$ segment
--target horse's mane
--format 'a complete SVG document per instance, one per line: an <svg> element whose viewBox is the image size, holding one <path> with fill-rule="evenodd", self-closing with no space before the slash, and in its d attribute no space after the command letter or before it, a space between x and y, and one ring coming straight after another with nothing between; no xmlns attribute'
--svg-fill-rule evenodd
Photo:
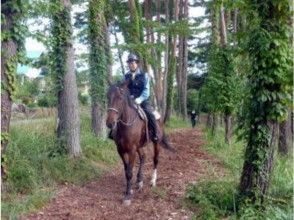
<svg viewBox="0 0 294 220"><path fill-rule="evenodd" d="M128 106L134 109L135 109L135 104L134 100L130 94L130 92L128 88L129 81L127 80L122 80L124 81L119 81L111 86L110 88L110 92L111 91L118 87L119 88L123 88L124 90L124 97L126 101L127 99Z"/></svg>

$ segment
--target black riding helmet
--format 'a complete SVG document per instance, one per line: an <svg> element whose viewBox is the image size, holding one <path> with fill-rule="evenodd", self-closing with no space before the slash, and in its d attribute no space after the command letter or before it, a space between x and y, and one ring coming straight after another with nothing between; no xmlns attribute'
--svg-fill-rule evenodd
<svg viewBox="0 0 294 220"><path fill-rule="evenodd" d="M140 61L138 56L136 54L130 53L128 56L127 62L131 62L136 61L138 63Z"/></svg>

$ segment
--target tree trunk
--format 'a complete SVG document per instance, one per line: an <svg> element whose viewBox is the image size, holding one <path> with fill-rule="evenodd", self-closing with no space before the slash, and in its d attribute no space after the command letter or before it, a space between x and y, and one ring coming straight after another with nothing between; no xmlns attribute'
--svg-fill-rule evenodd
<svg viewBox="0 0 294 220"><path fill-rule="evenodd" d="M162 93L160 111L161 109L161 115L165 115L166 108L166 104L167 86L167 75L169 70L168 69L169 51L169 45L170 47L169 40L169 34L168 32L165 36L165 48L166 48L164 56L164 63L165 69L163 74L162 83ZM172 7L173 9L173 5L174 4L170 5L170 1L165 1L165 11L166 25L169 24L170 20L170 12L169 7Z"/></svg>
<svg viewBox="0 0 294 220"><path fill-rule="evenodd" d="M92 0L89 4L89 26L90 32L89 31L90 46L91 44L90 51L89 63L90 69L90 80L91 88L90 92L91 96L92 106L91 114L92 118L92 129L95 135L95 136L99 136L106 137L106 130L107 130L105 122L106 116L106 80L109 74L109 58L110 54L109 50L110 46L108 45L107 34L108 30L104 14L105 12L105 6L103 2L99 0Z"/></svg>
<svg viewBox="0 0 294 220"><path fill-rule="evenodd" d="M179 39L179 63L177 73L177 78L178 98L178 104L179 112L182 118L186 120L187 114L187 72L188 64L187 66L188 58L188 57L187 36L180 36ZM180 20L184 20L187 21L188 19L188 1L186 0L180 0L180 15L179 13Z"/></svg>
<svg viewBox="0 0 294 220"><path fill-rule="evenodd" d="M210 129L212 128L212 115L209 113L207 116L206 127Z"/></svg>
<svg viewBox="0 0 294 220"><path fill-rule="evenodd" d="M12 99L12 95L14 91L14 84L16 71L17 61L16 57L17 55L17 51L18 47L17 42L10 38L2 41L1 48L2 52L1 61L1 85L2 89L1 94L1 153L4 154L8 143L9 130L10 124L11 113ZM1 27L2 33L13 33L13 23L17 21L15 21L15 14L11 12L8 8L2 8L1 12L4 16L5 21L1 21Z"/></svg>
<svg viewBox="0 0 294 220"><path fill-rule="evenodd" d="M252 200L252 202L258 202L263 203L264 199L264 194L265 196L269 186L269 176L272 170L273 164L274 149L277 141L276 139L277 135L278 127L276 123L267 123L268 131L269 129L271 139L263 143L264 145L257 151L255 150L255 146L253 146L254 140L250 140L247 146L245 154L245 160L241 177L240 188L240 192L241 190L243 196L250 197ZM259 158L264 157L263 163L258 166L255 165L257 161L253 158Z"/></svg>
<svg viewBox="0 0 294 220"><path fill-rule="evenodd" d="M232 116L230 114L226 114L224 118L225 120L225 143L229 144L230 145L232 134Z"/></svg>
<svg viewBox="0 0 294 220"><path fill-rule="evenodd" d="M291 128L291 111L288 111L288 117L284 121L279 124L279 139L278 148L278 152L283 155L288 155L290 147L293 142L290 141L292 141Z"/></svg>
<svg viewBox="0 0 294 220"><path fill-rule="evenodd" d="M106 53L107 67L107 79L108 85L111 85L113 82L113 76L112 65L113 65L112 61L112 57L110 43L110 36L109 29L106 23L105 24L104 32L105 36L105 49Z"/></svg>
<svg viewBox="0 0 294 220"><path fill-rule="evenodd" d="M164 122L168 121L170 118L172 111L173 98L174 88L173 83L174 85L174 77L176 74L176 46L177 38L176 36L172 37L170 34L168 38L169 44L168 66L167 81L167 91L165 99L166 97L166 109L164 117ZM170 6L174 6L173 7L169 7L170 12L170 16L169 17L175 21L179 20L178 19L179 9L179 0L170 0Z"/></svg>
<svg viewBox="0 0 294 220"><path fill-rule="evenodd" d="M1 30L3 35L1 41L1 91L1 185L3 190L2 180L6 174L6 168L5 161L3 161L3 157L7 148L9 138L10 122L11 116L12 96L14 92L15 88L15 80L17 64L18 59L17 58L19 46L17 42L12 37L8 37L4 38L4 33L12 35L15 37L23 37L21 36L15 36L16 34L13 29L15 24L19 24L17 23L20 22L19 12L12 10L10 4L14 2L12 1L2 2L1 15L2 19L1 24ZM17 4L20 8L22 6Z"/></svg>
<svg viewBox="0 0 294 220"><path fill-rule="evenodd" d="M80 143L80 120L79 116L78 95L75 72L74 67L74 56L73 41L71 38L72 31L70 15L71 8L71 4L70 0L62 0L61 3L64 8L58 15L59 19L55 20L57 26L59 26L60 34L65 32L69 35L66 39L61 39L67 42L59 42L59 50L65 50L65 62L63 70L65 70L64 74L63 79L58 82L62 84L61 89L58 93L58 124L57 133L58 137L62 144L66 146L71 156L76 157L80 156L81 152ZM65 16L67 20L67 27L61 26L65 23L63 21L62 24L57 24L64 19ZM59 38L59 36L56 36L57 40Z"/></svg>

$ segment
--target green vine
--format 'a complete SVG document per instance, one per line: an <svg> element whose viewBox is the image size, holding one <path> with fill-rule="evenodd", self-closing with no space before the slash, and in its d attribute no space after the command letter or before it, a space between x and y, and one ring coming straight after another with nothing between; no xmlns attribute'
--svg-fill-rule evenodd
<svg viewBox="0 0 294 220"><path fill-rule="evenodd" d="M28 5L29 5L27 0L19 1L14 1L10 0L2 3L1 12L1 30L2 28L1 39L2 46L12 40L16 45L16 54L13 54L10 58L6 51L2 51L2 57L7 59L5 64L4 64L6 68L5 73L7 80L6 84L2 82L1 85L3 90L7 91L11 99L13 99L16 90L15 85L15 77L17 69L17 64L23 62L25 57L24 54L25 49L24 45L24 41L26 36L28 32L28 29L24 22L26 18L28 10Z"/></svg>
<svg viewBox="0 0 294 220"><path fill-rule="evenodd" d="M266 185L261 189L260 185L265 182L269 182L269 175L271 171L268 165L273 149L273 142L272 144L273 135L270 126L270 122L276 122L283 119L286 115L288 105L290 101L289 87L291 87L292 81L291 71L293 54L291 52L289 43L290 29L288 23L290 16L290 8L289 1L285 0L279 1L255 1L249 1L252 8L251 24L255 24L251 28L249 35L248 50L251 63L251 71L248 75L248 84L249 96L245 106L244 114L241 123L243 131L242 136L247 140L247 146L245 154L245 161L246 167L251 167L250 177L244 173L245 177L240 179L250 179L250 188L246 189L242 188L242 194L253 201L263 201L267 189ZM241 180L241 186L249 184L243 184Z"/></svg>
<svg viewBox="0 0 294 220"><path fill-rule="evenodd" d="M60 92L63 88L63 79L66 72L67 49L66 49L70 41L72 33L71 28L71 23L70 12L69 8L63 7L59 0L54 0L51 6L53 8L52 19L51 36L52 34L51 43L51 50L50 54L51 58L51 69L53 78L55 82L55 92Z"/></svg>
<svg viewBox="0 0 294 220"><path fill-rule="evenodd" d="M90 81L91 87L90 92L93 103L100 103L100 108L105 109L106 107L106 98L107 72L107 61L110 59L107 56L106 37L105 32L107 31L106 26L106 22L104 12L106 6L105 1L97 0L91 0L89 4L89 28L88 33L90 44L90 54L89 58L90 68Z"/></svg>

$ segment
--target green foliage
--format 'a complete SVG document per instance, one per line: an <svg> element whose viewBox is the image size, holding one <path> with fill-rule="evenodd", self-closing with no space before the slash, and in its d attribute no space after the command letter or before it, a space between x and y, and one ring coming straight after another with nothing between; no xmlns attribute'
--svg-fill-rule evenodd
<svg viewBox="0 0 294 220"><path fill-rule="evenodd" d="M236 111L237 107L240 102L242 91L242 76L237 75L236 68L236 63L235 52L231 49L227 49L216 46L211 46L209 54L208 75L205 80L204 85L201 91L202 106L210 112L220 112L225 113L232 114Z"/></svg>
<svg viewBox="0 0 294 220"><path fill-rule="evenodd" d="M243 114L240 120L240 126L243 132L239 135L247 141L247 146L245 156L248 166L250 165L253 169L247 178L251 180L250 185L249 194L241 192L251 198L264 197L264 193L260 191L260 187L257 180L260 176L264 176L264 181L268 182L269 171L265 170L266 164L272 148L272 134L269 126L269 122L282 120L286 115L290 99L290 92L292 85L292 63L293 55L290 49L289 33L290 29L288 22L290 18L290 5L288 0L282 1L250 1L251 13L250 21L252 25L248 33L248 44L246 49L248 50L251 63L251 70L248 75L248 87L249 95L248 99L245 103Z"/></svg>
<svg viewBox="0 0 294 220"><path fill-rule="evenodd" d="M187 111L190 112L194 110L198 110L199 96L199 94L197 90L195 89L189 89L187 92Z"/></svg>
<svg viewBox="0 0 294 220"><path fill-rule="evenodd" d="M21 100L21 102L27 105L33 103L36 98L39 92L38 86L39 88L38 82L37 80L33 80L29 79L23 75L18 77L17 78L17 84L16 82L17 87L15 95L15 99Z"/></svg>
<svg viewBox="0 0 294 220"><path fill-rule="evenodd" d="M55 107L57 104L57 97L52 95L52 94L49 93L49 94L41 96L40 98L39 96L38 102L38 106L41 107Z"/></svg>
<svg viewBox="0 0 294 220"><path fill-rule="evenodd" d="M63 79L65 75L66 71L67 51L67 47L70 42L71 37L72 33L71 26L71 20L69 8L66 8L62 6L59 0L53 0L51 5L53 12L51 16L52 21L51 26L51 38L50 36L51 44L51 50L49 54L51 62L51 66L52 76L54 80L55 90L56 94L62 90L63 90Z"/></svg>
<svg viewBox="0 0 294 220"><path fill-rule="evenodd" d="M236 183L232 182L224 181L204 181L192 186L188 187L186 198L192 203L199 205L201 209L200 213L198 213L197 218L202 219L218 219L234 213L236 209Z"/></svg>
<svg viewBox="0 0 294 220"><path fill-rule="evenodd" d="M81 104L84 105L88 105L89 101L89 96L87 95L81 94L79 91L78 96L78 98Z"/></svg>
<svg viewBox="0 0 294 220"><path fill-rule="evenodd" d="M105 2L98 0L91 0L89 6L89 26L88 33L90 44L89 64L90 66L90 81L91 87L90 91L92 103L96 103L99 102L102 109L106 109L106 100L107 68L108 62L107 64L106 41L105 31L107 31L106 27L106 23L104 14L105 6Z"/></svg>

